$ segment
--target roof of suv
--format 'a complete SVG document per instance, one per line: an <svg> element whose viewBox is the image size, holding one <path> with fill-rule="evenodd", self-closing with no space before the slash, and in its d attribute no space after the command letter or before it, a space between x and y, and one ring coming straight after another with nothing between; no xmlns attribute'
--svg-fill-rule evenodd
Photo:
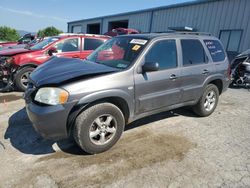
<svg viewBox="0 0 250 188"><path fill-rule="evenodd" d="M120 37L129 36L134 38L135 37L141 38L149 40L156 38L163 37L167 37L171 36L178 37L192 38L195 37L204 39L205 38L211 38L215 39L215 37L208 33L196 32L166 32L164 33L148 33L140 34L126 35L118 36Z"/></svg>

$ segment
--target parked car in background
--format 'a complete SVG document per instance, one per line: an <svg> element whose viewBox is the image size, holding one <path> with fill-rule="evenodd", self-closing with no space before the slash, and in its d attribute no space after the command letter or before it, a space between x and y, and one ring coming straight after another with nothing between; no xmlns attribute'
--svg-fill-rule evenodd
<svg viewBox="0 0 250 188"><path fill-rule="evenodd" d="M250 49L248 49L235 57L232 62L231 65L231 72L232 81L231 86L244 87L250 89Z"/></svg>
<svg viewBox="0 0 250 188"><path fill-rule="evenodd" d="M22 48L31 48L29 47L33 46L38 43L47 38L45 37L46 38L42 37L37 37L39 38L36 38L28 43L26 44L19 44L11 46L4 47L0 49L1 50L13 49Z"/></svg>
<svg viewBox="0 0 250 188"><path fill-rule="evenodd" d="M113 29L110 31L105 33L104 35L107 35L112 37L120 35L133 34L137 34L141 33L137 30L129 28L115 28L117 29Z"/></svg>
<svg viewBox="0 0 250 188"><path fill-rule="evenodd" d="M114 37L108 41L87 57L86 61L64 58L54 58L42 66L37 68L30 76L30 80L25 95L27 113L36 130L45 138L54 139L66 138L72 134L80 147L85 151L92 154L106 151L116 143L122 134L125 124L129 123L145 116L184 106L192 106L194 112L200 116L207 116L213 113L218 103L219 95L226 90L230 82L230 72L228 59L220 41L211 35L196 33L167 33L163 34L151 34L129 35Z"/></svg>
<svg viewBox="0 0 250 188"><path fill-rule="evenodd" d="M13 46L20 44L27 44L36 38L37 37L33 34L29 33L27 34L26 34L23 36L17 41L4 42L0 42L0 51L1 49L1 48Z"/></svg>
<svg viewBox="0 0 250 188"><path fill-rule="evenodd" d="M8 90L15 86L18 90L23 91L26 89L28 81L29 74L38 66L44 63L54 55L61 57L66 57L83 59L87 57L90 53L103 43L111 37L100 35L78 35L74 35L66 35L50 37L47 38L33 46L27 49L21 48L13 49L9 49L0 51L0 78L6 85L4 90Z"/></svg>

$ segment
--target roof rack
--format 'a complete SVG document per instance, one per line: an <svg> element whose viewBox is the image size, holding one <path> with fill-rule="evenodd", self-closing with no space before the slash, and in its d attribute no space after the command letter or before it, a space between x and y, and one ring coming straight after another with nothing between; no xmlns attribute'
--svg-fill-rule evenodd
<svg viewBox="0 0 250 188"><path fill-rule="evenodd" d="M212 36L212 35L211 33L201 32L184 31L180 31L168 30L169 31L154 32L144 32L141 34L148 34L152 33L152 34L156 33L156 34L160 33L165 34L163 33L170 34L183 34L183 35L187 34L194 35L203 35Z"/></svg>
<svg viewBox="0 0 250 188"><path fill-rule="evenodd" d="M211 36L212 34L211 33L203 32L193 32L179 31L175 32L175 31L172 33L184 34L197 35L204 35Z"/></svg>
<svg viewBox="0 0 250 188"><path fill-rule="evenodd" d="M212 36L212 34L211 33L201 32L186 31L179 31L170 30L166 31L161 31L151 32L154 33L164 33L162 34L167 33L177 34L190 35L203 35ZM147 33L149 32L144 32Z"/></svg>

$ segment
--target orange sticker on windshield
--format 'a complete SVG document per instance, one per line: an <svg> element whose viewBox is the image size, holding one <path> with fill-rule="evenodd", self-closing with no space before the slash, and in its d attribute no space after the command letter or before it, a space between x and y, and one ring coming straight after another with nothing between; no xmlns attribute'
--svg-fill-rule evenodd
<svg viewBox="0 0 250 188"><path fill-rule="evenodd" d="M140 49L141 46L137 45L136 45L131 49L135 51L136 51Z"/></svg>

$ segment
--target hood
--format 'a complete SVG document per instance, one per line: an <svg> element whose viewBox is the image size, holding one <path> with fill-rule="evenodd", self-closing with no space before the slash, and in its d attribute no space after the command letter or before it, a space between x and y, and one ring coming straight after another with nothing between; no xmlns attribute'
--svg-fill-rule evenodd
<svg viewBox="0 0 250 188"><path fill-rule="evenodd" d="M39 87L43 85L58 84L62 82L81 77L85 77L103 74L113 72L119 71L119 69L114 68L103 65L88 61L84 61L79 59L67 58L63 58L53 57L48 61L34 70L30 76L30 78L37 87Z"/></svg>
<svg viewBox="0 0 250 188"><path fill-rule="evenodd" d="M0 51L0 56L10 56L19 54L24 53L33 52L31 50L22 48L15 48L11 49L4 49Z"/></svg>
<svg viewBox="0 0 250 188"><path fill-rule="evenodd" d="M10 45L14 45L19 43L17 42L0 42L0 45L4 46L7 45L5 46Z"/></svg>
<svg viewBox="0 0 250 188"><path fill-rule="evenodd" d="M25 44L17 44L19 45L15 45L7 47L4 47L0 50L8 50L12 49L25 48L25 50L27 45ZM30 51L29 50L29 52L30 52Z"/></svg>

